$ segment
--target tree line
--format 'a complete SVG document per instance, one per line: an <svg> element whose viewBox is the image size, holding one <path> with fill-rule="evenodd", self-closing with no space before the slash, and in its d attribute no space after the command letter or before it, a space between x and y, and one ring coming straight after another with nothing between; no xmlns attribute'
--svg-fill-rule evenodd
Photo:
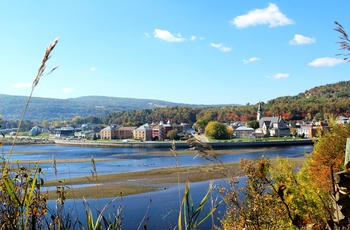
<svg viewBox="0 0 350 230"><path fill-rule="evenodd" d="M256 120L258 104L252 105L248 104L244 106L216 106L204 108L185 106L173 106L150 109L141 109L130 111L111 111L108 115L100 116L75 116L70 119L58 120L55 122L45 120L40 122L26 121L22 126L24 130L28 130L36 124L44 126L53 125L57 126L64 125L80 126L81 124L90 123L105 125L118 124L125 126L139 126L143 124L148 123L163 121L165 122L169 120L176 124L186 123L193 124L200 120L206 119L212 121L216 121L224 123L241 122L248 122ZM281 116L284 120L289 121L305 120L310 121L318 121L341 115L348 117L350 116L350 81L343 81L334 84L330 84L316 87L294 96L285 96L270 100L265 103L261 102L264 117ZM18 126L18 121L10 120L12 121L0 120L0 125L4 128L14 128Z"/></svg>

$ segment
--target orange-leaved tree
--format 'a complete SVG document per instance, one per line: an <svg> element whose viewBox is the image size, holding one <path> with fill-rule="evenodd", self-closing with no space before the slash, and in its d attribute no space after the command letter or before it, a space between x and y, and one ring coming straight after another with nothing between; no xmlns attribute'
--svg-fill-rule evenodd
<svg viewBox="0 0 350 230"><path fill-rule="evenodd" d="M315 143L313 152L307 165L307 170L310 177L313 182L324 191L332 191L332 187L331 166L334 171L340 171L344 169L344 161L346 145L346 141L350 136L350 123L345 124L338 124L331 121L330 130L323 132L319 132L319 136L317 141Z"/></svg>

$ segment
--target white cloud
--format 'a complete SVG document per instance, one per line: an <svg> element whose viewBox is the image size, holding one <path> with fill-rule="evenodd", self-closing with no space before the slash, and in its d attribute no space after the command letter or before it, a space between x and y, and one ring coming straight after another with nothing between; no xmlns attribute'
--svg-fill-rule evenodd
<svg viewBox="0 0 350 230"><path fill-rule="evenodd" d="M92 71L96 71L96 67L91 67L90 70Z"/></svg>
<svg viewBox="0 0 350 230"><path fill-rule="evenodd" d="M268 7L263 9L255 9L247 13L247 14L235 17L231 22L232 25L234 25L239 28L243 28L251 26L267 24L271 27L283 26L285 25L294 24L293 20L287 18L280 10L276 5L276 4L269 3Z"/></svg>
<svg viewBox="0 0 350 230"><path fill-rule="evenodd" d="M318 58L308 64L311 66L317 67L326 66L335 66L339 64L346 63L346 61L342 59L333 58L327 57L323 57L325 58Z"/></svg>
<svg viewBox="0 0 350 230"><path fill-rule="evenodd" d="M272 77L268 77L268 78L273 79L277 79L288 78L289 76L289 74L282 73L278 73L276 74Z"/></svg>
<svg viewBox="0 0 350 230"><path fill-rule="evenodd" d="M176 35L171 34L170 32L166 30L156 29L155 29L154 33L154 37L157 38L164 40L168 42L182 42L186 41L186 39L182 37L180 33L179 33Z"/></svg>
<svg viewBox="0 0 350 230"><path fill-rule="evenodd" d="M62 91L64 93L69 93L73 92L73 89L71 88L63 88Z"/></svg>
<svg viewBox="0 0 350 230"><path fill-rule="evenodd" d="M212 43L210 43L210 47L211 46L218 49L223 52L230 52L232 49L229 47L224 46L222 43L218 44Z"/></svg>
<svg viewBox="0 0 350 230"><path fill-rule="evenodd" d="M289 42L292 45L298 45L311 44L316 42L316 39L314 38L305 37L305 36L299 34L295 34L293 39Z"/></svg>
<svg viewBox="0 0 350 230"><path fill-rule="evenodd" d="M247 61L247 59L243 59L243 61L245 64L249 64L247 63L258 61L262 59L255 57L251 57L253 58L249 58Z"/></svg>
<svg viewBox="0 0 350 230"><path fill-rule="evenodd" d="M204 37L200 37L193 35L192 35L189 40L194 41L198 39L200 40L204 40L205 38Z"/></svg>
<svg viewBox="0 0 350 230"><path fill-rule="evenodd" d="M30 88L32 87L32 83L28 82L20 82L13 84L12 87L15 88Z"/></svg>
<svg viewBox="0 0 350 230"><path fill-rule="evenodd" d="M149 33L147 32L144 33L146 37L150 37Z"/></svg>

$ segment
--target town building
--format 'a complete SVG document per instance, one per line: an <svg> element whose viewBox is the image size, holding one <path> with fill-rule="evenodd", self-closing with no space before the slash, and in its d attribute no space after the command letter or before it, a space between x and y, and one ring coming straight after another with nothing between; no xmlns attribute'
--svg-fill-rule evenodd
<svg viewBox="0 0 350 230"><path fill-rule="evenodd" d="M177 125L175 124L171 124L171 120L168 120L166 124L162 121L159 122L159 124L152 123L151 125L145 124L134 130L134 139L143 140L154 140L152 141L163 140L168 139L168 135L169 131L173 130L177 130L179 134L184 132L185 128L189 126L190 125L184 124ZM148 132L150 132L150 137L148 136Z"/></svg>
<svg viewBox="0 0 350 230"><path fill-rule="evenodd" d="M308 123L302 122L303 123L299 123L299 127L296 128L297 135L302 137L309 138L316 137L317 135L318 130L322 131L329 130L329 127L327 122L312 122Z"/></svg>
<svg viewBox="0 0 350 230"><path fill-rule="evenodd" d="M133 131L137 128L133 126L131 127L121 127L117 129L116 136L117 139L129 139L133 138Z"/></svg>
<svg viewBox="0 0 350 230"><path fill-rule="evenodd" d="M135 129L133 133L133 136L135 140L150 141L152 140L152 131L149 124L145 124Z"/></svg>
<svg viewBox="0 0 350 230"><path fill-rule="evenodd" d="M88 130L84 131L76 131L74 134L75 137L80 138L90 138L91 134L94 135L94 134L96 135L94 131L92 130Z"/></svg>
<svg viewBox="0 0 350 230"><path fill-rule="evenodd" d="M290 136L290 130L288 125L281 116L275 117L263 117L262 112L261 104L260 102L258 107L257 114L257 119L259 123L259 128L255 130L255 135L258 137L269 136L273 137L277 137Z"/></svg>
<svg viewBox="0 0 350 230"><path fill-rule="evenodd" d="M156 126L153 122L150 127L152 131L152 140L155 141L159 140L160 132L161 132L159 124L157 125Z"/></svg>
<svg viewBox="0 0 350 230"><path fill-rule="evenodd" d="M339 116L341 117L337 117L336 122L338 124L348 124L346 123L350 122L350 118L349 117Z"/></svg>
<svg viewBox="0 0 350 230"><path fill-rule="evenodd" d="M29 136L37 136L41 133L43 132L43 128L42 128L38 126L34 126L29 132Z"/></svg>
<svg viewBox="0 0 350 230"><path fill-rule="evenodd" d="M249 127L241 126L235 129L235 134L236 138L251 138L255 137L254 133L254 129Z"/></svg>
<svg viewBox="0 0 350 230"><path fill-rule="evenodd" d="M133 131L137 128L135 127L121 127L118 125L110 125L112 126L108 126L100 131L100 135L101 139L129 139L134 137Z"/></svg>
<svg viewBox="0 0 350 230"><path fill-rule="evenodd" d="M116 139L116 137L117 131L116 131L119 127L116 125L111 125L106 127L100 131L100 135L101 139Z"/></svg>
<svg viewBox="0 0 350 230"><path fill-rule="evenodd" d="M74 136L75 129L72 127L63 127L61 128L56 128L52 134L50 135L54 135L53 136L61 138L66 137Z"/></svg>
<svg viewBox="0 0 350 230"><path fill-rule="evenodd" d="M159 126L159 131L160 129L159 136L159 140L163 140L167 139L167 136L168 132L172 130L172 126L170 122L170 121L169 119L165 125L163 121L160 121Z"/></svg>

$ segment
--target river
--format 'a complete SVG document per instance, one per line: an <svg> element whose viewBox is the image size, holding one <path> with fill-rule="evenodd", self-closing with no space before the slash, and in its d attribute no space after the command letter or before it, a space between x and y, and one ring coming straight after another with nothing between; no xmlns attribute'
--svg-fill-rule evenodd
<svg viewBox="0 0 350 230"><path fill-rule="evenodd" d="M144 148L110 148L82 147L55 145L20 145L15 147L11 157L12 161L20 161L32 160L37 161L52 160L53 156L58 160L66 160L66 162L56 164L58 175L57 179L77 177L91 175L91 163L89 160L93 156L96 161L96 166L98 174L118 173L127 172L132 172L163 168L171 167L175 167L176 161L174 157L169 151L169 149ZM287 146L275 147L253 148L241 148L229 150L227 154L220 154L219 157L222 162L238 162L241 158L256 159L263 155L269 158L273 158L279 156L291 158L296 157L302 157L305 153L309 153L313 150L313 145L303 145L299 146ZM194 166L213 163L200 157L196 157L192 154L179 154L178 159L179 166ZM45 179L47 180L56 179L52 162L44 164L40 164L40 166L46 174ZM5 153L9 152L10 146L2 146L2 152L5 157L9 156ZM85 162L68 162L73 159L84 160L88 160ZM108 161L98 162L98 159L108 159ZM178 150L179 153L187 150ZM155 152L159 152L156 154L151 154ZM164 154L159 153L164 152Z"/></svg>
<svg viewBox="0 0 350 230"><path fill-rule="evenodd" d="M55 145L28 145L26 146L15 146L14 150L10 157L13 160L19 160L19 162L27 160L52 160L53 155L57 160L84 159L91 159L92 155L96 160L96 167L99 174L130 172L142 171L160 168L175 167L177 162L168 149L109 148L103 148L79 147ZM123 229L137 229L144 216L150 217L147 223L147 229L172 229L176 226L179 208L179 187L176 187L165 190L123 197L121 201L119 197L107 211L112 212L114 206L118 206L122 201L123 210ZM305 153L310 153L313 149L313 145L303 145L301 146L271 147L259 148L243 148L233 149L224 154L219 155L221 162L237 162L242 158L253 159L257 159L262 156L273 158L277 156L292 158L304 156ZM63 178L71 178L81 176L91 176L91 162L87 161L85 162L73 162L57 163L58 179ZM193 154L179 154L178 159L179 166L193 166L197 165L210 164L211 162ZM195 203L198 204L208 188L209 181L191 184L191 192ZM66 207L76 207L78 211L79 220L86 218L82 200L67 200ZM40 164L40 167L45 171L45 180L55 179L54 170L52 163ZM101 210L105 204L112 200L109 198L104 199L87 200L90 205ZM2 146L1 149L4 157L7 158L11 146ZM220 205L216 217L222 217L225 209L224 205ZM210 229L211 221L206 221L199 229ZM225 186L225 180L214 180L215 185ZM97 159L106 159L110 159L107 161L98 162ZM49 205L54 208L54 202L50 200ZM149 205L149 213L145 213ZM215 193L214 196L219 197L219 194ZM214 223L219 224L218 219ZM183 185L180 189L183 192Z"/></svg>

